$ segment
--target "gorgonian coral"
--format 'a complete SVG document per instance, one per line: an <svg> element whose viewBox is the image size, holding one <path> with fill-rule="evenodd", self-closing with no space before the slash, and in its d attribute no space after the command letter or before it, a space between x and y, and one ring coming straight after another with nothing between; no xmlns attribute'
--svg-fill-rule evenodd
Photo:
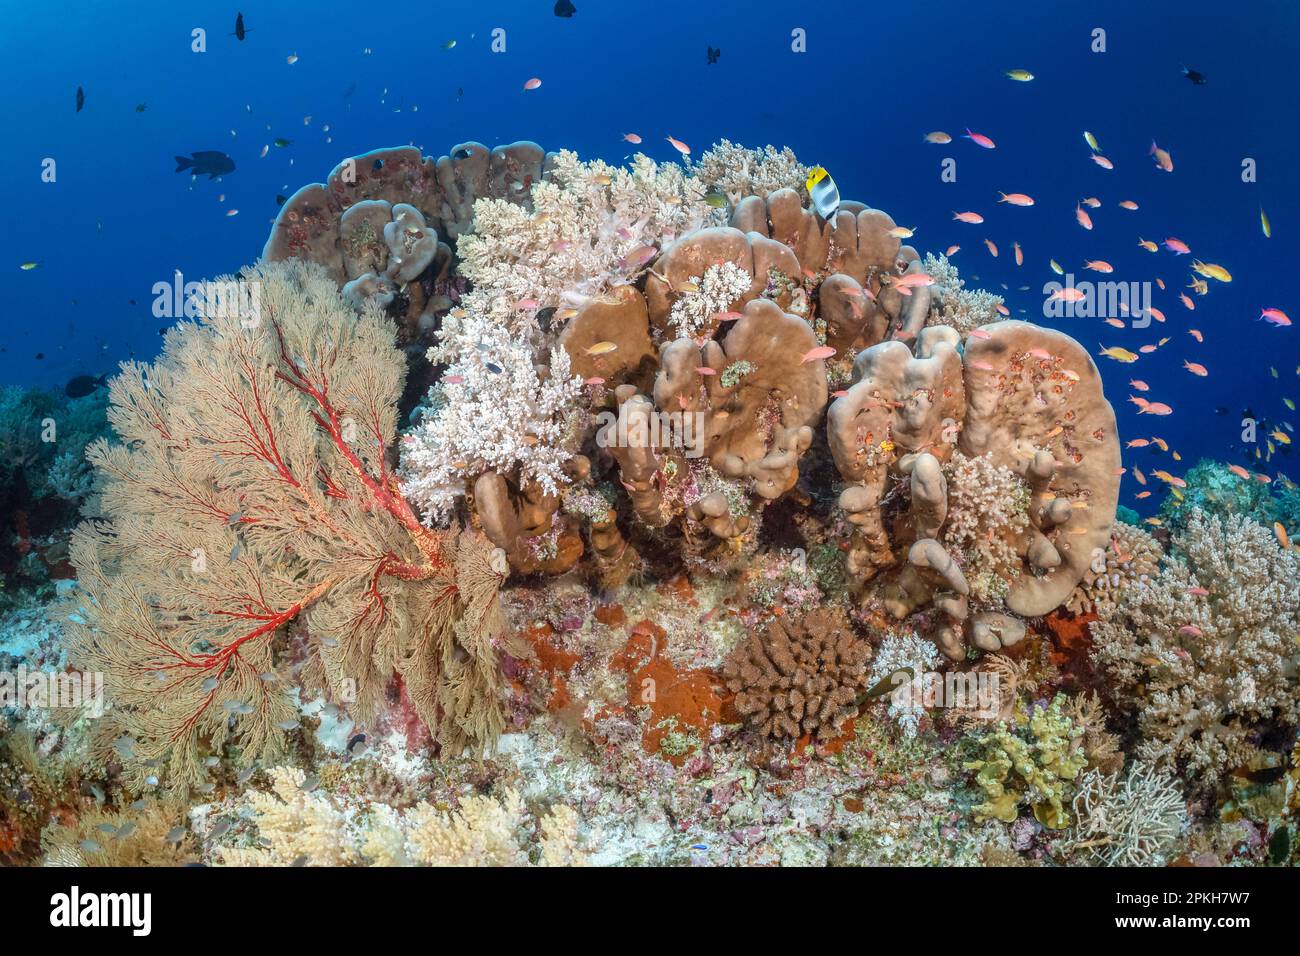
<svg viewBox="0 0 1300 956"><path fill-rule="evenodd" d="M1119 700L1136 715L1146 751L1156 760L1176 760L1202 785L1213 786L1228 772L1247 763L1259 751L1261 736L1270 726L1295 723L1300 716L1300 646L1300 614L1295 597L1300 591L1300 554L1282 550L1271 531L1239 515L1221 517L1193 509L1160 574L1145 585L1127 588L1120 600L1093 625L1096 660L1120 690Z"/></svg>
<svg viewBox="0 0 1300 956"><path fill-rule="evenodd" d="M294 261L244 270L239 280L257 291L258 311L238 314L220 308L168 331L162 356L152 365L130 362L111 383L109 418L121 442L96 441L87 455L102 477L105 520L83 524L71 548L81 588L66 628L69 659L80 670L103 673L111 709L91 726L97 749L122 760L131 785L140 786L167 767L175 785L201 786L207 756L240 756L245 762L283 752L287 730L296 726L298 689L347 702L360 720L377 714L398 674L417 713L450 751L490 744L503 726L498 658L506 627L495 597L506 567L481 536L429 531L399 491L388 460L404 366L391 326L372 307L355 316L324 269Z"/></svg>

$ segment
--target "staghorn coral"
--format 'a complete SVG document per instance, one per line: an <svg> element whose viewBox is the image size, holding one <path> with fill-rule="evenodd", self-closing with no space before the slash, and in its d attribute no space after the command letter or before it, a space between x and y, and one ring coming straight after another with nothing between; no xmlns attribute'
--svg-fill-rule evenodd
<svg viewBox="0 0 1300 956"><path fill-rule="evenodd" d="M844 723L857 710L858 696L867 689L870 645L854 635L842 613L831 609L817 609L795 621L775 620L736 647L722 669L727 688L736 694L736 709L760 735L777 740L794 740L809 734L822 741L836 737Z"/></svg>
<svg viewBox="0 0 1300 956"><path fill-rule="evenodd" d="M1078 781L1078 791L1073 802L1075 822L1067 838L1057 847L1061 852L1088 865L1115 866L1164 866L1175 842L1188 824L1186 805L1175 778L1167 772L1140 761L1134 763L1126 773L1106 773L1098 769L1089 769Z"/></svg>
<svg viewBox="0 0 1300 956"><path fill-rule="evenodd" d="M1079 730L1063 711L1065 698L1058 694L1049 706L1036 708L1028 718L1014 725L1000 724L993 732L978 739L977 744L984 749L981 758L965 763L965 769L976 771L975 780L986 799L972 810L977 820L995 819L1008 823L1016 821L1021 804L1029 804L1039 823L1050 829L1061 829L1069 825L1068 796L1072 783L1086 764L1083 748L1072 742Z"/></svg>
<svg viewBox="0 0 1300 956"><path fill-rule="evenodd" d="M1143 586L1131 588L1093 624L1094 659L1116 686L1120 703L1136 716L1146 752L1159 762L1175 760L1200 787L1213 787L1228 773L1260 754L1260 733L1279 723L1294 724L1300 717L1300 654L1296 642L1300 619L1294 595L1300 592L1300 554L1281 550L1272 532L1239 515L1218 516L1193 509L1160 574Z"/></svg>
<svg viewBox="0 0 1300 956"><path fill-rule="evenodd" d="M97 441L87 455L102 477L105 520L84 523L73 538L72 555L81 588L66 628L69 659L78 669L104 673L111 710L91 728L99 751L125 735L135 743L124 771L135 787L164 762L175 787L201 785L203 757L234 752L245 762L283 752L286 728L296 724L296 685L348 703L356 720L369 720L379 711L391 680L400 675L417 713L450 752L491 744L503 725L498 654L507 637L495 594L503 578L490 545L472 534L436 533L423 526L397 487L387 459L404 368L390 329L372 308L355 316L320 266L296 262L245 270L240 280L260 289L260 313L238 317L221 309L170 330L156 364L127 363L110 385L110 419L121 443Z"/></svg>
<svg viewBox="0 0 1300 956"><path fill-rule="evenodd" d="M249 791L236 814L256 824L258 838L250 847L235 839L214 849L223 865L244 866L308 865L315 866L529 866L530 821L519 793L507 789L498 800L486 795L470 795L454 810L444 811L424 801L404 810L322 790L317 781L298 769L280 767L270 770L271 791ZM537 863L543 866L583 866L587 861L578 836L580 820L572 809L558 803L535 823L539 831Z"/></svg>
<svg viewBox="0 0 1300 956"><path fill-rule="evenodd" d="M1113 528L1111 542L1100 559L1095 559L1065 606L1072 613L1100 613L1116 603L1126 589L1147 583L1158 571L1164 552L1158 541L1139 527L1117 521Z"/></svg>

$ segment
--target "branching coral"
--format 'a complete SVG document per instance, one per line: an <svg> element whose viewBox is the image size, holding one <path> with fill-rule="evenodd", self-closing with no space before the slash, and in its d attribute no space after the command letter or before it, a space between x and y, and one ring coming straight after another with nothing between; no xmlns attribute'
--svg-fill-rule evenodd
<svg viewBox="0 0 1300 956"><path fill-rule="evenodd" d="M999 320L999 308L1005 304L1002 297L983 290L967 289L956 268L945 255L926 254L923 265L924 271L934 279L932 302L933 308L928 324L951 327L964 335L979 327Z"/></svg>
<svg viewBox="0 0 1300 956"><path fill-rule="evenodd" d="M75 536L72 551L82 590L67 628L69 656L77 668L104 673L112 708L93 728L101 749L125 734L136 742L127 770L136 786L165 760L177 785L200 784L202 757L236 747L246 760L277 753L295 719L294 684L323 690L365 720L377 713L391 679L400 674L417 711L449 750L490 744L502 727L497 656L504 629L495 594L503 576L495 571L491 548L480 538L431 532L398 490L388 462L403 371L391 330L373 310L355 317L322 269L302 262L246 269L241 280L260 289L260 313L242 316L219 312L169 331L160 361L151 366L128 362L112 384L110 419L122 443L96 442L87 453L103 477L105 521L85 523Z"/></svg>
<svg viewBox="0 0 1300 956"><path fill-rule="evenodd" d="M679 337L693 337L710 326L710 321L715 314L726 311L750 289L754 277L733 262L728 261L720 264L710 265L704 272L703 276L695 276L688 280L687 291L674 302L668 321L675 329Z"/></svg>
<svg viewBox="0 0 1300 956"><path fill-rule="evenodd" d="M1168 557L1162 572L1146 585L1127 589L1118 604L1108 609L1093 627L1096 661L1123 692L1119 699L1135 712L1148 751L1159 760L1176 759L1202 785L1214 786L1227 772L1246 763L1258 752L1260 732L1279 722L1293 725L1300 716L1299 648L1300 616L1295 597L1300 591L1300 554L1281 550L1271 531L1240 516L1219 517L1194 509L1187 518L1186 530L1172 541L1177 558Z"/></svg>
<svg viewBox="0 0 1300 956"><path fill-rule="evenodd" d="M781 189L803 190L809 171L788 147L778 149L770 144L760 149L749 149L724 138L703 153L692 169L693 176L724 194L733 205L748 196L766 197L771 193Z"/></svg>
<svg viewBox="0 0 1300 956"><path fill-rule="evenodd" d="M301 865L324 866L530 866L531 821L521 798L515 791L505 791L499 800L478 794L463 799L456 810L443 811L425 801L401 812L390 806L328 793L300 770L282 767L271 770L271 791L250 791L238 813L256 823L257 841L250 847L235 839L215 848L219 860L226 865L247 866ZM582 866L587 861L578 836L579 818L571 808L557 804L537 821L539 866Z"/></svg>
<svg viewBox="0 0 1300 956"><path fill-rule="evenodd" d="M1124 774L1090 770L1081 777L1073 804L1075 823L1061 851L1090 865L1117 866L1160 866L1165 864L1168 851L1189 822L1185 802L1175 778L1168 772L1138 761Z"/></svg>
<svg viewBox="0 0 1300 956"><path fill-rule="evenodd" d="M1026 483L1007 466L994 464L990 455L969 457L957 452L949 463L947 471L948 503L947 518L941 541L960 561L973 599L983 602L995 602L1004 597L1011 581L1019 575L1021 562L1013 543L1028 527L1028 511L1031 495Z"/></svg>
<svg viewBox="0 0 1300 956"><path fill-rule="evenodd" d="M1097 557L1065 606L1074 613L1099 612L1115 604L1126 589L1147 583L1158 571L1164 550L1156 539L1138 527L1117 521L1113 529L1111 542L1102 555Z"/></svg>
<svg viewBox="0 0 1300 956"><path fill-rule="evenodd" d="M736 647L722 671L729 689L737 694L736 708L759 734L778 740L793 740L812 734L819 740L832 739L857 708L859 695L867 689L870 645L854 635L842 614L830 609L819 609L790 622L774 621Z"/></svg>
<svg viewBox="0 0 1300 956"><path fill-rule="evenodd" d="M510 475L520 483L536 483L547 493L556 496L567 481L562 468L570 456L565 441L582 387L582 379L571 374L568 353L562 349L551 349L549 369L535 366L532 352L505 328L479 315L452 315L439 334L442 343L431 354L448 366L442 380L432 388L422 422L404 438L401 471L403 492L422 509L427 520L446 523L469 478L490 470Z"/></svg>

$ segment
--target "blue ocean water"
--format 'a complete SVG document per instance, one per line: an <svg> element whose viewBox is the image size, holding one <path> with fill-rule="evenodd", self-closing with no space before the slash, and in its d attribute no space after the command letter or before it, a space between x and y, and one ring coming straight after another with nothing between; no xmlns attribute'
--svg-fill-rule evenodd
<svg viewBox="0 0 1300 956"><path fill-rule="evenodd" d="M1022 3L933 0L925 5L663 0L649 8L616 0L576 0L572 18L555 17L552 1L417 4L395 9L329 2L64 2L5 5L0 61L9 112L1 161L8 226L0 236L5 313L0 335L0 382L59 387L74 375L111 372L127 357L152 359L165 321L151 315L152 286L180 271L190 280L232 271L258 257L277 209L275 197L324 178L339 160L374 148L411 143L436 156L465 139L493 145L523 139L617 162L630 153L622 134L637 132L654 159L677 159L669 135L701 152L720 137L748 145L790 145L804 162L829 168L844 195L880 208L916 231L912 243L923 252L962 246L954 259L970 285L1005 293L1012 315L1059 326L1091 349L1169 342L1132 365L1098 357L1124 440L1159 435L1183 456L1183 468L1206 455L1297 477L1286 447L1266 466L1237 449L1243 409L1270 423L1295 420L1282 398L1300 396L1300 331L1256 321L1263 307L1300 317L1295 265L1300 255L1300 131L1293 119L1300 90L1300 5L1288 0ZM1042 307L1051 258L1082 279L1084 260L1110 261L1115 281L1166 282L1153 303L1168 319L1147 329L1114 329L1093 318L1043 319ZM219 182L176 173L173 157L199 150L226 151L237 168ZM1199 297L1186 288L1192 256L1227 267L1233 278ZM1143 397L1172 406L1169 417L1143 416L1126 400L1134 377L1151 385ZM1193 256L1139 249L1137 237L1183 239ZM1130 465L1181 468L1150 448L1126 453ZM1148 152L1153 139L1173 154L1174 172L1159 171ZM1076 204L1097 196L1091 232L1075 223ZM1094 133L1113 170L1092 163L1083 131ZM997 204L998 191L1029 193L1032 209ZM967 127L997 141L989 151L960 136ZM983 226L952 222L953 210L978 210ZM954 135L949 145L922 142L932 129ZM956 160L956 182L940 179L944 159ZM1033 82L1012 82L1005 70L1032 70ZM1180 72L1186 64L1209 80L1194 86ZM241 11L249 31L242 42L231 33ZM493 30L505 30L505 52L491 51ZM1272 239L1261 233L1260 206L1273 220ZM1190 375L1183 360L1205 364L1209 377ZM1246 159L1254 160L1258 181L1242 182ZM193 51L195 29L206 30L206 51ZM806 53L792 50L794 30L806 35ZM1095 29L1105 30L1105 52L1093 52ZM46 159L56 162L54 182L41 179ZM1012 260L1013 241L1025 251L1023 267ZM1186 290L1197 308L1188 312L1177 297ZM707 46L721 49L719 63L707 63Z"/></svg>

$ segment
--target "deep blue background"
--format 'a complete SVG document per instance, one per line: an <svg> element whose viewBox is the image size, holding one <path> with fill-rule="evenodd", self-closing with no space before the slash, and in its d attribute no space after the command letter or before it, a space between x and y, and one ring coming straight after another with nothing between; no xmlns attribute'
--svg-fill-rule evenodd
<svg viewBox="0 0 1300 956"><path fill-rule="evenodd" d="M113 1L1 4L0 66L8 116L0 166L7 222L1 237L0 381L59 385L77 373L110 371L126 356L153 357L161 323L150 314L151 286L179 269L191 280L230 271L258 257L276 210L275 196L322 179L339 159L376 147L412 143L437 156L462 139L495 144L524 138L616 161L629 153L621 134L636 131L653 158L676 158L664 136L682 138L699 153L721 136L749 145L789 144L805 162L828 166L844 195L882 208L916 230L915 246L936 252L959 242L962 273L997 291L1006 282L1013 313L1039 320L1049 256L1077 272L1085 259L1108 259L1122 281L1164 278L1169 288L1154 301L1170 320L1145 331L1112 329L1092 318L1059 323L1095 353L1099 344L1136 347L1168 334L1170 344L1131 366L1099 358L1125 439L1160 434L1185 456L1182 467L1146 450L1130 457L1140 466L1181 470L1204 454L1251 463L1228 451L1242 406L1262 417L1295 420L1280 398L1300 396L1300 331L1255 321L1263 307L1280 307L1300 321L1296 276L1300 195L1300 5L1290 0L1012 3L935 0L922 4L579 0L572 20L553 17L551 0L409 4ZM1187 310L1178 302L1190 259L1140 251L1136 237L1181 237L1199 258L1225 265L1235 277ZM174 174L173 154L224 149L239 167L221 183ZM1146 397L1175 407L1170 418L1140 417L1125 399L1134 376L1152 385ZM961 138L943 147L921 142L930 129L959 135L966 126L993 137L998 149L988 152ZM1085 195L1102 199L1090 233L1075 224L1074 205ZM1093 131L1116 168L1108 173L1089 161L1082 130ZM1157 171L1147 152L1153 138L1173 153L1174 174ZM997 190L1032 194L1032 209L996 205ZM941 183L938 164L947 156L958 160L958 183ZM952 209L984 214L982 228L951 222ZM1209 84L1196 88L1179 74L1182 63L1208 74ZM1241 183L1242 157L1258 161L1259 183ZM58 160L57 184L39 181L44 156ZM242 10L250 32L242 44L231 35L236 10ZM1029 68L1038 79L1022 85L1002 76L1010 68ZM507 30L507 53L488 50L493 27ZM807 30L808 53L791 53L790 31ZM1107 53L1090 52L1092 28L1107 30ZM207 53L189 50L194 27L207 28ZM1265 240L1257 216L1261 203L1271 215L1275 236ZM1182 370L1184 357L1209 366L1208 380ZM77 85L87 89L84 112L73 112ZM723 49L719 65L705 64L709 44ZM986 235L1003 249L996 261L982 247ZM294 145L257 156L277 136ZM1013 240L1026 252L1023 269L1011 260ZM544 80L539 91L520 91L531 75ZM1136 213L1115 206L1123 198L1141 203ZM1191 326L1206 335L1199 347L1185 331Z"/></svg>

